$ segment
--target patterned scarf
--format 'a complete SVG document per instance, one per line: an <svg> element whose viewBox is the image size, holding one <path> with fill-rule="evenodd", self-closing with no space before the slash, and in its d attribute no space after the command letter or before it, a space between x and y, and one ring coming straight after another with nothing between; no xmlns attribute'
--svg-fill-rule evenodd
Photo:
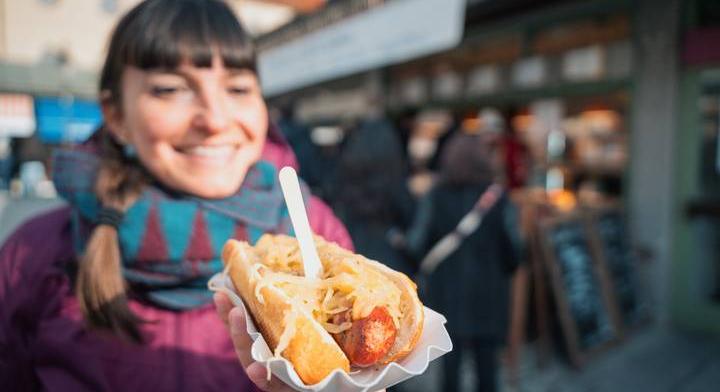
<svg viewBox="0 0 720 392"><path fill-rule="evenodd" d="M292 234L292 227L277 178L277 168L269 161L259 161L249 170L239 192L227 198L212 200L177 194L157 186L147 186L138 199L127 211L118 229L124 276L134 293L157 305L178 310L195 308L211 301L211 294L207 289L206 283L213 274L222 270L221 249L230 237L255 243L264 232ZM97 223L97 215L100 205L94 191L94 182L101 161L94 148L82 147L57 150L53 158L53 181L60 195L74 207L72 221L75 251L81 254L92 230ZM301 184L306 201L309 194L307 185Z"/></svg>

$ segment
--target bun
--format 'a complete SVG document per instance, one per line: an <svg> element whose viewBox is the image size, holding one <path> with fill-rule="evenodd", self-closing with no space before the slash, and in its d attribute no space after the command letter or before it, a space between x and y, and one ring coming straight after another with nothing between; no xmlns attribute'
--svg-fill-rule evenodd
<svg viewBox="0 0 720 392"><path fill-rule="evenodd" d="M302 276L302 262L296 238L283 235L263 235L254 247L245 242L231 240L226 243L222 257L235 288L244 301L258 328L276 357L281 356L291 362L300 378L308 385L316 384L337 368L349 372L351 367L377 366L401 359L410 353L420 337L424 318L423 307L418 298L415 284L405 275L377 262L351 252L316 236L315 240L324 272L320 279L308 279Z"/></svg>

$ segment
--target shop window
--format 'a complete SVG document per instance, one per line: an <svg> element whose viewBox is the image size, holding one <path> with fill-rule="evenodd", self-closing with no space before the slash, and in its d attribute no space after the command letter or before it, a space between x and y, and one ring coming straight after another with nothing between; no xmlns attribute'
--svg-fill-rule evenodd
<svg viewBox="0 0 720 392"><path fill-rule="evenodd" d="M618 201L622 198L624 176L628 158L628 138L625 126L628 94L621 92L599 96L583 97L575 97L571 99L548 99L536 101L518 111L511 121L513 127L525 141L529 148L533 162L529 184L543 187L550 191L560 188L573 193L583 204L591 204L603 201Z"/></svg>
<svg viewBox="0 0 720 392"><path fill-rule="evenodd" d="M708 196L720 196L720 155L718 155L718 149L720 149L718 142L718 132L720 124L720 79L712 81L706 81L702 88L702 93L698 103L700 114L702 137L702 143L700 157L700 185L702 194Z"/></svg>
<svg viewBox="0 0 720 392"><path fill-rule="evenodd" d="M715 301L720 301L720 215L714 212L720 204L720 135L720 73L708 71L702 77L701 93L698 103L699 122L701 135L698 158L700 161L698 165L698 188L697 197L690 208L695 212L691 221L694 244L697 253L694 259L698 267L693 269L694 273L693 279L694 295L703 298L710 298Z"/></svg>

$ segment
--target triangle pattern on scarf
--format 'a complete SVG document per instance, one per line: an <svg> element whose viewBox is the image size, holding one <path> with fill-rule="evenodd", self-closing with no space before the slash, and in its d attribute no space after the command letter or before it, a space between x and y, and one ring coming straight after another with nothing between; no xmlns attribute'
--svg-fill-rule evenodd
<svg viewBox="0 0 720 392"><path fill-rule="evenodd" d="M251 245L255 245L259 239L259 238L266 232L261 229L254 227L248 225L246 229L248 237L248 241Z"/></svg>
<svg viewBox="0 0 720 392"><path fill-rule="evenodd" d="M123 253L124 259L131 263L136 259L139 252L139 249L142 243L143 237L136 235L133 231L134 225L124 224L119 226L119 239ZM128 222L147 222L150 209L151 209L151 202L148 200L138 200L131 208L126 211L124 220Z"/></svg>
<svg viewBox="0 0 720 392"><path fill-rule="evenodd" d="M225 242L232 237L235 230L236 222L228 219L216 212L208 210L204 210L205 220L209 228L212 228L209 233L212 244L212 248L215 250L215 254L221 254Z"/></svg>
<svg viewBox="0 0 720 392"><path fill-rule="evenodd" d="M136 259L140 261L165 262L168 258L167 245L163 234L157 209L155 205L153 205L148 214L147 225L140 248L137 255Z"/></svg>
<svg viewBox="0 0 720 392"><path fill-rule="evenodd" d="M237 224L235 228L235 232L232 238L233 238L240 241L247 241L249 240L246 226L242 224Z"/></svg>
<svg viewBox="0 0 720 392"><path fill-rule="evenodd" d="M168 244L169 260L179 262L187 252L190 246L191 238L194 229L192 225L188 225L196 215L198 208L197 203L181 200L166 200L158 205L159 216Z"/></svg>
<svg viewBox="0 0 720 392"><path fill-rule="evenodd" d="M188 248L184 256L185 260L195 261L199 260L204 261L210 260L214 255L204 216L201 210L196 211Z"/></svg>

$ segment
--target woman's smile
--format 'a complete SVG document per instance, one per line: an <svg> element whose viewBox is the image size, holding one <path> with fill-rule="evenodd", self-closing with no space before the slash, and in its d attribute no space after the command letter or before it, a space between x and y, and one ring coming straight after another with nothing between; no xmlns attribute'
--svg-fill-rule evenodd
<svg viewBox="0 0 720 392"><path fill-rule="evenodd" d="M193 164L212 167L218 167L232 163L239 153L241 146L237 144L217 144L215 145L199 145L177 148L176 151L186 159L191 160Z"/></svg>

